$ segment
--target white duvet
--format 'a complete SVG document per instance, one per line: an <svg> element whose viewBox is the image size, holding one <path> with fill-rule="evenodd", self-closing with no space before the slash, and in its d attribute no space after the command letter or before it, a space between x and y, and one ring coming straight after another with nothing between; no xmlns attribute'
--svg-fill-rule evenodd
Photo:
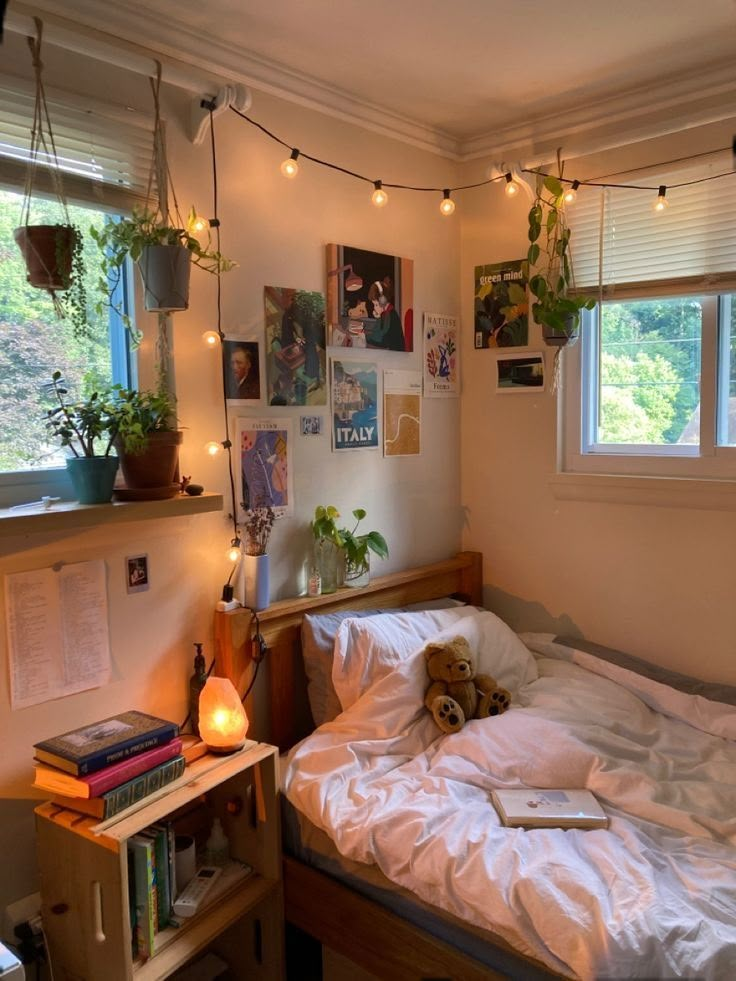
<svg viewBox="0 0 736 981"><path fill-rule="evenodd" d="M736 976L736 709L674 691L585 655L585 666L545 656L542 642L535 655L491 613L462 610L435 614L420 628L409 614L343 622L336 644L333 679L345 712L293 749L284 777L288 800L331 836L344 856L377 864L388 878L463 919L503 935L513 946L560 972L585 978L699 978L726 981ZM479 653L478 671L492 674L513 693L512 708L502 716L468 723L462 732L443 738L421 703L427 680L422 648L427 639L463 634ZM488 799L492 787L520 787L588 788L596 795L611 820L607 830L506 829Z"/></svg>

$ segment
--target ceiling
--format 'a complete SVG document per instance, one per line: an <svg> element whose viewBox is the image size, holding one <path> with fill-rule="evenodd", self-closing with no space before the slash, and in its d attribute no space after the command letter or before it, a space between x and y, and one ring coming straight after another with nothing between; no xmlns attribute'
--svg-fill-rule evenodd
<svg viewBox="0 0 736 981"><path fill-rule="evenodd" d="M267 77L269 87L333 104L350 105L358 120L362 111L375 128L382 118L415 124L460 149L488 134L534 128L542 121L580 114L615 112L622 97L634 102L658 96L663 105L688 82L710 91L727 80L731 97L736 90L736 0L560 0L556 5L548 0L369 0L245 0L121 0L101 6L97 0L38 0L38 6L170 53L186 54L191 63L238 66L254 86Z"/></svg>

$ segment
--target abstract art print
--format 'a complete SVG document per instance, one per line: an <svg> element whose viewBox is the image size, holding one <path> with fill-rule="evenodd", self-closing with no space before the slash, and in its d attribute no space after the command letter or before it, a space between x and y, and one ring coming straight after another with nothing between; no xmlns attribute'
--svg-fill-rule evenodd
<svg viewBox="0 0 736 981"><path fill-rule="evenodd" d="M385 370L383 374L384 408L383 426L384 436L384 456L391 457L420 455L421 449L421 414L422 376L420 371Z"/></svg>
<svg viewBox="0 0 736 981"><path fill-rule="evenodd" d="M330 345L342 347L367 348L397 351L413 351L413 260L342 245L329 244L327 248L327 319Z"/></svg>
<svg viewBox="0 0 736 981"><path fill-rule="evenodd" d="M293 515L293 478L291 424L291 419L256 419L237 417L236 429L240 499L243 512L262 507L273 507L277 517Z"/></svg>
<svg viewBox="0 0 736 981"><path fill-rule="evenodd" d="M474 328L474 345L476 349L503 347L524 346L528 343L528 314L529 308L527 291L528 265L527 260L515 260L500 263L475 266Z"/></svg>
<svg viewBox="0 0 736 981"><path fill-rule="evenodd" d="M322 293L291 288L265 286L264 292L266 351L267 400L270 405L326 405L326 368L325 301Z"/></svg>
<svg viewBox="0 0 736 981"><path fill-rule="evenodd" d="M331 360L331 378L333 451L356 449L377 448L379 444L378 433L378 412L377 367L375 363L337 360Z"/></svg>
<svg viewBox="0 0 736 981"><path fill-rule="evenodd" d="M429 313L425 313L423 320L423 333L424 397L457 397L459 393L458 348L458 331L457 318L453 316Z"/></svg>

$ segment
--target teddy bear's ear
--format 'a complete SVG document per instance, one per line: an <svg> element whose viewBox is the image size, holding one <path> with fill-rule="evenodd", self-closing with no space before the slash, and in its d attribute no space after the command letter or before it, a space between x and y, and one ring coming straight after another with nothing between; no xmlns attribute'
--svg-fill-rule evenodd
<svg viewBox="0 0 736 981"><path fill-rule="evenodd" d="M443 649L444 645L435 643L431 643L426 646L423 652L425 660L429 661L432 657L435 654Z"/></svg>

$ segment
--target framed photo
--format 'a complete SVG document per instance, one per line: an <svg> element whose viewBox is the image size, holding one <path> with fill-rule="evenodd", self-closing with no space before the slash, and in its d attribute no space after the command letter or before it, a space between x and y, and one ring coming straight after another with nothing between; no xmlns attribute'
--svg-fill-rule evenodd
<svg viewBox="0 0 736 981"><path fill-rule="evenodd" d="M222 351L224 374L226 381L226 400L237 403L254 402L260 401L261 392L259 356L259 343L249 341L233 339L222 341Z"/></svg>
<svg viewBox="0 0 736 981"><path fill-rule="evenodd" d="M327 248L327 322L329 335L328 344L340 347L365 348L410 352L414 350L413 329L413 260L342 245L329 244Z"/></svg>
<svg viewBox="0 0 736 981"><path fill-rule="evenodd" d="M320 415L306 415L300 417L300 432L302 436L313 435L321 435L323 430L323 417Z"/></svg>
<svg viewBox="0 0 736 981"><path fill-rule="evenodd" d="M537 393L544 391L544 355L541 353L506 354L497 360L497 378L496 393L516 392Z"/></svg>
<svg viewBox="0 0 736 981"><path fill-rule="evenodd" d="M272 507L277 518L293 515L293 475L291 419L257 419L238 417L236 421L236 439L239 500L241 504L241 520L247 512L258 507Z"/></svg>
<svg viewBox="0 0 736 981"><path fill-rule="evenodd" d="M126 584L128 593L138 593L149 589L149 582L148 561L147 554L126 557L125 561L126 565Z"/></svg>
<svg viewBox="0 0 736 981"><path fill-rule="evenodd" d="M265 286L264 291L267 397L269 405L327 405L326 375L325 299L323 293L290 288Z"/></svg>

